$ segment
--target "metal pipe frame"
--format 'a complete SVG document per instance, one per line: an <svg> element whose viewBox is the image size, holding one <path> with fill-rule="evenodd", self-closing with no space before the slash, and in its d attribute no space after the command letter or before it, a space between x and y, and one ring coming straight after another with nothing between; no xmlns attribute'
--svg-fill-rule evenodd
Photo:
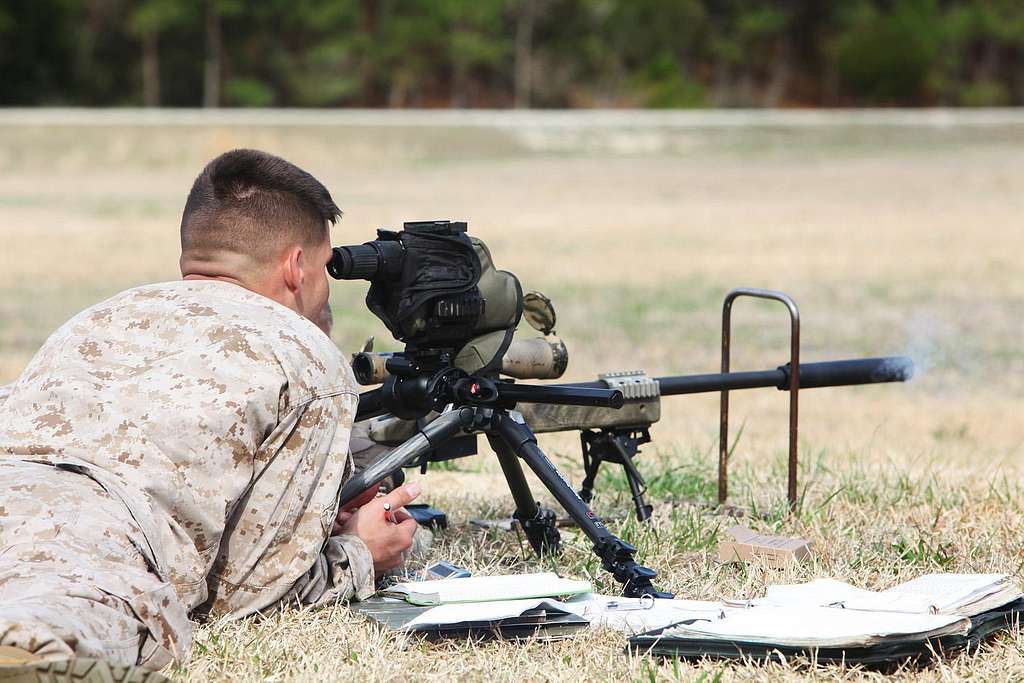
<svg viewBox="0 0 1024 683"><path fill-rule="evenodd" d="M799 357L800 353L800 316L798 306L791 297L780 291L753 288L735 288L727 294L723 303L722 324L721 373L730 373L731 333L731 319L732 305L737 298L748 297L777 301L786 306L789 312L791 324L790 341L789 426L789 445L787 494L790 510L795 510L797 505L798 445L798 433L800 373ZM720 424L718 501L721 506L726 503L728 494L729 420L729 390L722 390L720 394Z"/></svg>

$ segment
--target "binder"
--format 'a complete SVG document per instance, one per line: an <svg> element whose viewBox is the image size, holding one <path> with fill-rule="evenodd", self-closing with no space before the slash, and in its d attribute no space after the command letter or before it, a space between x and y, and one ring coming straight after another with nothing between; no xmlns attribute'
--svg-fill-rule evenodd
<svg viewBox="0 0 1024 683"><path fill-rule="evenodd" d="M911 661L923 663L936 656L942 656L973 646L1000 631L1019 628L1024 610L1024 597L1002 606L971 617L971 626L966 635L949 635L926 639L896 637L868 646L811 648L735 640L678 637L663 634L678 623L631 637L627 649L633 653L685 659L697 659L707 657L718 659L759 659L803 657L819 664L855 664L883 668L888 665L898 665ZM878 618L885 618L881 612Z"/></svg>
<svg viewBox="0 0 1024 683"><path fill-rule="evenodd" d="M573 613L544 606L526 610L515 616L492 620L437 624L429 623L407 626L416 618L431 610L432 606L416 606L401 600L382 598L372 598L364 601L351 603L349 607L390 630L403 631L415 634L431 641L450 639L475 639L482 640L499 639L514 640L532 638L546 640L563 639L589 627L589 621Z"/></svg>

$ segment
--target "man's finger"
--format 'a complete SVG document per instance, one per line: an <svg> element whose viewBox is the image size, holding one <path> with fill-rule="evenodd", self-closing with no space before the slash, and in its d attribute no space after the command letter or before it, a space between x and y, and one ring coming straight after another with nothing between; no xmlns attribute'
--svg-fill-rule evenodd
<svg viewBox="0 0 1024 683"><path fill-rule="evenodd" d="M421 493L421 487L416 481L397 488L377 500L383 503L390 503L392 510L403 507L415 499Z"/></svg>

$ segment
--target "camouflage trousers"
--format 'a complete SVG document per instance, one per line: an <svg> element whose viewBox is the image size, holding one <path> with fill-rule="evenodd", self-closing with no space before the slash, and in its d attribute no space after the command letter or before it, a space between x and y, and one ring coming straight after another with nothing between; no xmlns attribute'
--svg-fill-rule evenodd
<svg viewBox="0 0 1024 683"><path fill-rule="evenodd" d="M0 461L0 645L17 646L45 657L64 658L73 655L100 658L117 664L143 664L157 669L176 659L186 659L188 652L169 652L154 635L174 624L178 643L191 643L191 625L183 608L170 586L150 571L143 551L147 541L123 504L86 475L45 464L19 461Z"/></svg>

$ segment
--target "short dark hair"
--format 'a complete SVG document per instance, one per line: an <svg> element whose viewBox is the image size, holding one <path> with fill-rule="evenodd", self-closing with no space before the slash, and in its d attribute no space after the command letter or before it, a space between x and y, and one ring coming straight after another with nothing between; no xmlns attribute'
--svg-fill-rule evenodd
<svg viewBox="0 0 1024 683"><path fill-rule="evenodd" d="M223 154L210 161L196 179L186 201L181 221L181 252L223 250L250 255L261 261L274 257L290 243L316 244L326 237L328 223L333 224L341 214L327 189L312 175L284 159L259 150L238 149Z"/></svg>

